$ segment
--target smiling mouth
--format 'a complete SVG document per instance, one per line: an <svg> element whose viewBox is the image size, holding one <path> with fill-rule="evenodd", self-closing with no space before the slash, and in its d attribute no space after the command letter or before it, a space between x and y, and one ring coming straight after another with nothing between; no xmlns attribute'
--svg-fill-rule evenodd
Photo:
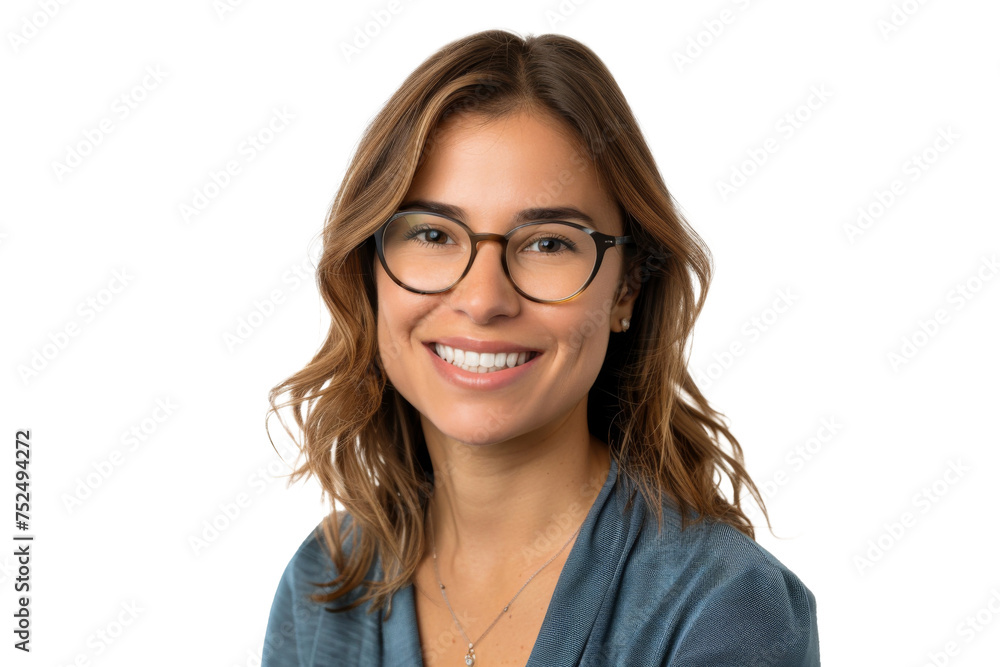
<svg viewBox="0 0 1000 667"><path fill-rule="evenodd" d="M478 373L491 373L517 367L531 360L540 354L536 351L501 353L478 353L470 351L466 351L438 343L430 343L429 345L435 354L447 362L469 372Z"/></svg>

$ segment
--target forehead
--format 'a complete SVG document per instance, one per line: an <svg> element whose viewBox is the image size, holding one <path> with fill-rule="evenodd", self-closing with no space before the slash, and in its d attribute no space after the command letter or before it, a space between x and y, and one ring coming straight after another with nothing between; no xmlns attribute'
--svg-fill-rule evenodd
<svg viewBox="0 0 1000 667"><path fill-rule="evenodd" d="M520 111L493 120L477 114L457 114L447 119L431 134L423 163L416 173L405 198L436 201L461 208L469 215L466 223L485 229L512 220L523 209L565 206L578 208L594 220L593 227L601 231L614 231L619 228L620 220L614 201L602 186L596 167L585 152L579 140L565 122L545 113Z"/></svg>
<svg viewBox="0 0 1000 667"><path fill-rule="evenodd" d="M501 134L506 134L512 139L519 137L534 141L556 142L569 149L582 155L586 154L581 139L575 131L567 122L548 111L537 109L519 109L500 116L491 116L471 111L458 112L450 115L439 124L433 133L442 146L454 145L460 142L465 144L475 136L481 137L487 142Z"/></svg>

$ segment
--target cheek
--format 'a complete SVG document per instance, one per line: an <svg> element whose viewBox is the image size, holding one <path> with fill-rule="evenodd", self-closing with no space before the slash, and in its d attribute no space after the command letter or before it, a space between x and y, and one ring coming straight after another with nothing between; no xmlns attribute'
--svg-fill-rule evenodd
<svg viewBox="0 0 1000 667"><path fill-rule="evenodd" d="M396 355L393 352L389 330L391 325L386 316L385 308L386 306L384 299L380 296L377 317L377 337L378 349L382 364L387 370L391 370L392 362Z"/></svg>
<svg viewBox="0 0 1000 667"><path fill-rule="evenodd" d="M594 291L593 298L579 304L579 311L575 312L571 321L567 322L565 343L569 352L584 357L579 361L589 366L596 364L598 370L605 356L610 337L610 315L614 301L609 288Z"/></svg>
<svg viewBox="0 0 1000 667"><path fill-rule="evenodd" d="M376 267L377 304L377 335L378 347L383 367L390 373L399 354L401 347L397 339L400 334L398 331L399 327L398 318L401 312L393 291L395 286L387 276L381 271L381 267Z"/></svg>
<svg viewBox="0 0 1000 667"><path fill-rule="evenodd" d="M397 368L404 353L422 352L414 338L414 331L425 316L429 304L416 295L411 295L397 286L381 271L376 276L376 284L378 297L377 320L377 337L379 352L383 366L392 378L393 369Z"/></svg>
<svg viewBox="0 0 1000 667"><path fill-rule="evenodd" d="M588 319L580 323L577 333L569 343L575 346L575 352L578 356L578 364L584 369L588 376L592 376L596 379L605 358L609 340L609 336L606 325L598 320Z"/></svg>

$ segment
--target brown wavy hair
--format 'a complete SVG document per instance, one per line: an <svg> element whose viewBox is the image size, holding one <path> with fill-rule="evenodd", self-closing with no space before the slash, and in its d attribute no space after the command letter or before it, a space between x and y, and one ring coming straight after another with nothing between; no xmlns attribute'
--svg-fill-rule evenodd
<svg viewBox="0 0 1000 667"><path fill-rule="evenodd" d="M303 476L316 475L327 500L341 503L349 520L335 509L321 522L324 542L337 571L333 582L313 582L332 591L312 594L314 602L345 602L331 611L346 611L367 601L391 614L391 596L411 581L425 548L424 512L432 487L432 470L416 410L387 382L377 346L373 232L397 209L423 159L434 149L442 121L457 113L490 120L521 110L552 114L573 131L607 191L622 210L625 230L638 243L626 256L625 277L632 290L640 286L629 331L615 336L588 399L589 431L608 445L622 473L633 479L662 527L661 500L672 499L681 512L682 525L712 517L754 538L754 527L739 504L744 487L768 517L761 495L745 470L741 446L695 384L687 370L686 347L711 279L712 261L708 249L678 211L621 90L602 61L588 47L569 37L553 34L523 37L503 30L487 30L453 41L437 51L412 72L367 127L326 218L316 279L332 320L323 346L305 367L269 391L270 414L289 406L304 440L298 448L306 460L289 475L289 484ZM365 579L375 563L381 565L381 578ZM726 477L734 499L731 503L721 487ZM279 406L277 399L287 392L290 398Z"/></svg>

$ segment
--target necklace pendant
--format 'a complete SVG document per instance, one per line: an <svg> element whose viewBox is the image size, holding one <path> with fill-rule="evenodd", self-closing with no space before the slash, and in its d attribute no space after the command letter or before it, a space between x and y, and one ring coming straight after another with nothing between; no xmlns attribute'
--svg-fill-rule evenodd
<svg viewBox="0 0 1000 667"><path fill-rule="evenodd" d="M471 644L469 648L465 657L465 663L467 667L473 667L475 664L475 654L473 648Z"/></svg>

